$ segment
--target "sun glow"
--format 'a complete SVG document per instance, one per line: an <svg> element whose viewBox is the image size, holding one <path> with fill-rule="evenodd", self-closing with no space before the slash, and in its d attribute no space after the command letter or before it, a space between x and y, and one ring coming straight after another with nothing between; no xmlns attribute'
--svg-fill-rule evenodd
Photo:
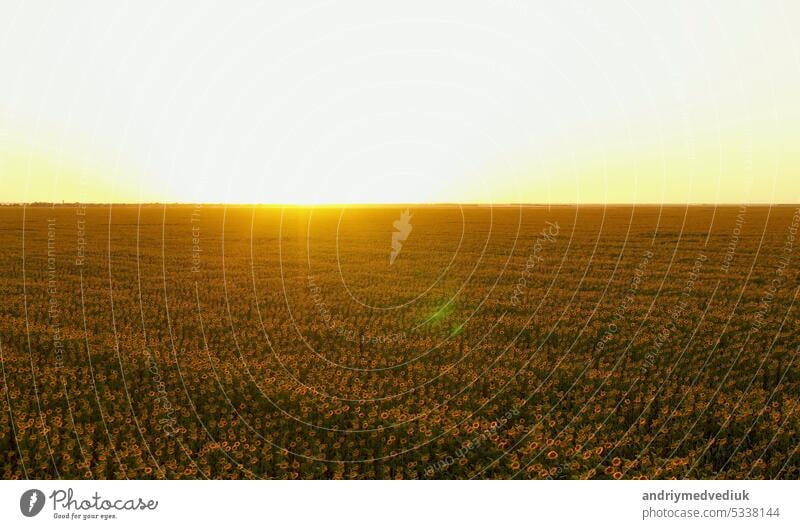
<svg viewBox="0 0 800 529"><path fill-rule="evenodd" d="M236 7L207 4L188 17L180 6L116 6L102 1L75 5L20 2L14 16L1 21L0 61L5 81L0 86L0 194L2 201L181 202L300 204L430 203L789 202L800 200L800 156L795 146L800 126L800 53L789 21L800 19L800 6L787 4L788 14L763 6L720 3L704 12L691 3L633 9L624 5L602 9L549 6L546 11L501 2L486 9L455 3L412 2L389 8L365 2L299 8L259 5Z"/></svg>

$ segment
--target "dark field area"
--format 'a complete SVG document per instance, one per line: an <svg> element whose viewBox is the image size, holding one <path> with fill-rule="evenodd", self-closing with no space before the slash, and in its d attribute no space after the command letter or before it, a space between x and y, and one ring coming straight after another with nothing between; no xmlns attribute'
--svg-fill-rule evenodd
<svg viewBox="0 0 800 529"><path fill-rule="evenodd" d="M1 358L0 468L3 478L534 478L538 479L741 478L800 479L800 394L798 280L800 211L795 207L409 207L411 227L391 265L392 235L403 208L270 208L199 206L91 207L0 207L0 352Z"/></svg>

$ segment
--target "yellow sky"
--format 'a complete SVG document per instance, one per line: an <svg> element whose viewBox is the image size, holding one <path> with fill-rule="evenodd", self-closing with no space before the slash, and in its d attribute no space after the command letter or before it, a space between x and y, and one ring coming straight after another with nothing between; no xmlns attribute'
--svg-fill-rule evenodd
<svg viewBox="0 0 800 529"><path fill-rule="evenodd" d="M559 6L533 7L521 2L405 2L392 6L374 2L311 2L280 6L202 2L143 5L139 3L5 1L0 22L0 201L319 203L505 202L558 203L659 203L800 202L800 39L795 28L800 12L797 2L565 3Z"/></svg>

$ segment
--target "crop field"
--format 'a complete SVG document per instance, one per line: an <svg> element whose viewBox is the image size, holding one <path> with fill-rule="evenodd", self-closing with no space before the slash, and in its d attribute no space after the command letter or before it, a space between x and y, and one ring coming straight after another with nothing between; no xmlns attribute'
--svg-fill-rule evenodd
<svg viewBox="0 0 800 529"><path fill-rule="evenodd" d="M512 206L263 207L198 205L92 206L0 206L0 403L0 470L4 479L88 478L505 479L800 478L800 312L798 293L800 207Z"/></svg>

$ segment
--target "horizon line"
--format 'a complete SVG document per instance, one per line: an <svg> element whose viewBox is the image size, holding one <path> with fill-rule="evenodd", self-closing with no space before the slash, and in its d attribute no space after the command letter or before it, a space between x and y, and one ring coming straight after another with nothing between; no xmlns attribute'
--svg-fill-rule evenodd
<svg viewBox="0 0 800 529"><path fill-rule="evenodd" d="M578 207L582 206L597 207L633 207L637 206L656 207L696 206L713 207L731 207L735 206L760 207L789 207L796 206L800 207L800 203L737 202L665 202L661 203L643 202L608 202L604 203L592 202L552 203L520 202L487 203L477 202L414 202L380 203L359 202L347 203L291 203L183 202L91 202L69 201L55 202L43 201L21 202L9 201L11 202L0 202L0 207L46 207L69 206L116 206L125 207L192 206L243 207L293 208L379 207L505 207Z"/></svg>

